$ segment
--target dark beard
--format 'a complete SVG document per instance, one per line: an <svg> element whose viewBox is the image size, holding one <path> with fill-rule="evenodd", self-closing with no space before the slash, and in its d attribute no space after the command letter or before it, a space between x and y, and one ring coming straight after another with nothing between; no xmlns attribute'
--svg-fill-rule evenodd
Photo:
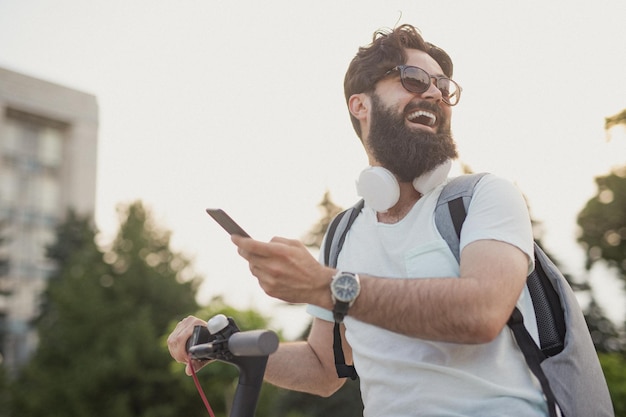
<svg viewBox="0 0 626 417"><path fill-rule="evenodd" d="M403 115L385 107L377 95L373 93L372 100L371 126L368 139L368 146L377 162L397 176L401 182L411 182L416 178L433 169L447 160L457 158L457 152L456 145L451 134L449 120L445 120L436 104L426 101L420 103L420 108L433 112L440 121L439 129L437 133L420 130L412 130L407 126Z"/></svg>

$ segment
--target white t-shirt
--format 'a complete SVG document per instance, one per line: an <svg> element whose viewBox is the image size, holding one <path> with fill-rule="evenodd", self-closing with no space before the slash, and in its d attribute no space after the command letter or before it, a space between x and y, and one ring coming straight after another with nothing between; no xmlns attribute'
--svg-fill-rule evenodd
<svg viewBox="0 0 626 417"><path fill-rule="evenodd" d="M504 328L495 340L487 344L471 345L437 342L408 337L368 324L347 316L345 320L346 336L353 352L354 362L360 378L365 417L450 416L487 417L494 416L547 416L547 408L539 385L532 375L508 327ZM459 277L459 266L445 241L438 232L434 220L434 209L443 184L419 200L405 218L394 224L378 223L376 213L366 206L350 228L338 259L338 269L387 278L414 278ZM529 273L533 268L533 237L526 203L517 188L507 181L488 174L476 187L462 231L460 250L473 241L487 239L507 242L521 249L529 257ZM538 339L532 304L526 288L517 303L524 316L531 335ZM329 311L310 305L307 310L316 317L332 322L332 315Z"/></svg>

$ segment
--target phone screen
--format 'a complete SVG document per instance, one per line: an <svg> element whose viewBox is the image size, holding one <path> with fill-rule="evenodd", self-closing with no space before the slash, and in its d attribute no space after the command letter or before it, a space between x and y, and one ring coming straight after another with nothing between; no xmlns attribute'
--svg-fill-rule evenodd
<svg viewBox="0 0 626 417"><path fill-rule="evenodd" d="M238 235L244 237L250 237L250 235L243 230L226 212L221 209L217 209L207 208L206 212L231 235Z"/></svg>

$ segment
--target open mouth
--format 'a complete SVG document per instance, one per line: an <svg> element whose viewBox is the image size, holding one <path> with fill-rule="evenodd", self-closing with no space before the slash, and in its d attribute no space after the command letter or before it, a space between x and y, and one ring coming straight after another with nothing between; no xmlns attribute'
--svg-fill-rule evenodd
<svg viewBox="0 0 626 417"><path fill-rule="evenodd" d="M431 127L435 126L437 122L437 117L434 113L422 109L418 109L410 112L407 114L406 118L409 122L426 126Z"/></svg>

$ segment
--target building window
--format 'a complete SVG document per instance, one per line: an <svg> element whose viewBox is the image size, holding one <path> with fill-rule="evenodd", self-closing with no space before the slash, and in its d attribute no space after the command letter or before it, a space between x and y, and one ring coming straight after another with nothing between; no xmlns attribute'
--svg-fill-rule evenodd
<svg viewBox="0 0 626 417"><path fill-rule="evenodd" d="M10 109L6 113L4 127L0 135L0 155L2 162L0 166L0 215L10 223L7 232L10 236L10 256L13 261L10 274L19 279L43 279L47 271L38 265L45 265L45 247L51 243L54 237L50 228L51 220L57 221L61 216L61 176L67 129L68 125Z"/></svg>

